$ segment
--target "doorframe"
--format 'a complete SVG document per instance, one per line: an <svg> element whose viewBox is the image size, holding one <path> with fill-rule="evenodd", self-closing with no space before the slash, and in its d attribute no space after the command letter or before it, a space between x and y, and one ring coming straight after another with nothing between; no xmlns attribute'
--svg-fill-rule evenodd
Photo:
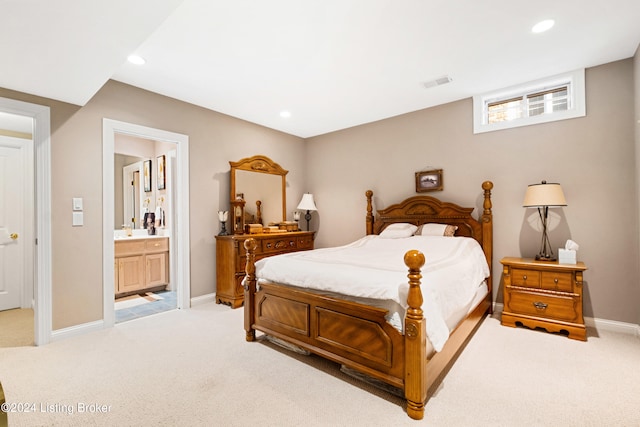
<svg viewBox="0 0 640 427"><path fill-rule="evenodd" d="M52 258L51 217L51 161L50 108L46 106L0 97L0 110L6 112L33 118L33 138L35 161L34 169L35 195L35 257L33 261L34 269L34 342L36 346L44 345L50 342L52 331L52 301L51 294L52 278L51 274Z"/></svg>
<svg viewBox="0 0 640 427"><path fill-rule="evenodd" d="M190 308L190 261L189 210L189 136L139 125L103 118L103 125L103 303L103 317L104 327L112 327L115 323L114 296L114 220L115 215L114 199L115 195L114 170L115 134L120 133L146 139L151 139L176 144L178 170L176 176L176 197L173 202L176 214L174 231L171 236L176 240L176 276L177 309Z"/></svg>

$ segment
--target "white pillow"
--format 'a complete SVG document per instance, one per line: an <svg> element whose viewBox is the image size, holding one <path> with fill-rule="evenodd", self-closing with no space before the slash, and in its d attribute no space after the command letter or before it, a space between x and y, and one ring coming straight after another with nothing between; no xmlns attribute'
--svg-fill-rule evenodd
<svg viewBox="0 0 640 427"><path fill-rule="evenodd" d="M455 232L458 228L457 226L449 225L445 224L430 223L424 224L419 227L414 235L429 236L454 236Z"/></svg>
<svg viewBox="0 0 640 427"><path fill-rule="evenodd" d="M415 232L418 228L417 226L409 223L394 223L386 227L380 234L380 238L402 238L411 237Z"/></svg>

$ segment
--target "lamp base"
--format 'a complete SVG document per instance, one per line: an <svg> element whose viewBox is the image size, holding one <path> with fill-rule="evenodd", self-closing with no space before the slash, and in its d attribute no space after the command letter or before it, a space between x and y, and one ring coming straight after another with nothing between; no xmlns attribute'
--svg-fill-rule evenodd
<svg viewBox="0 0 640 427"><path fill-rule="evenodd" d="M538 261L557 261L557 258L554 256L547 256L538 254L535 258Z"/></svg>
<svg viewBox="0 0 640 427"><path fill-rule="evenodd" d="M229 235L229 234L226 229L226 221L221 221L221 230L219 234L217 235L222 236L224 236Z"/></svg>

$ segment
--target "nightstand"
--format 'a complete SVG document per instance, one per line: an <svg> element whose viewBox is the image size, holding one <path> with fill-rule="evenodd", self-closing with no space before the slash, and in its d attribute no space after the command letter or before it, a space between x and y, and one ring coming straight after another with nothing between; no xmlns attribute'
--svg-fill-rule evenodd
<svg viewBox="0 0 640 427"><path fill-rule="evenodd" d="M561 264L557 262L539 261L523 258L507 257L502 259L504 284L504 307L501 320L502 325L514 327L519 323L530 328L540 327L545 329L549 332L556 332L567 331L569 338L586 341L586 329L583 317L583 273L587 268L581 261L576 264Z"/></svg>

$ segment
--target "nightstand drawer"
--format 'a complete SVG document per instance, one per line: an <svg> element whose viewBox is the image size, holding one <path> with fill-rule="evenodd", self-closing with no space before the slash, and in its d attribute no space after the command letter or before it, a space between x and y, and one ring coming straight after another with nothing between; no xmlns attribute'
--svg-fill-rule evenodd
<svg viewBox="0 0 640 427"><path fill-rule="evenodd" d="M573 273L555 272L541 272L541 288L551 290L558 291L573 292Z"/></svg>
<svg viewBox="0 0 640 427"><path fill-rule="evenodd" d="M535 270L531 270L515 268L511 268L511 284L515 286L527 287L538 288L540 287L540 272Z"/></svg>
<svg viewBox="0 0 640 427"><path fill-rule="evenodd" d="M578 306L581 302L579 298L569 295L555 294L551 295L538 292L531 292L523 291L511 288L507 290L505 305L508 311L527 315L578 323L583 321L581 320L579 314Z"/></svg>

